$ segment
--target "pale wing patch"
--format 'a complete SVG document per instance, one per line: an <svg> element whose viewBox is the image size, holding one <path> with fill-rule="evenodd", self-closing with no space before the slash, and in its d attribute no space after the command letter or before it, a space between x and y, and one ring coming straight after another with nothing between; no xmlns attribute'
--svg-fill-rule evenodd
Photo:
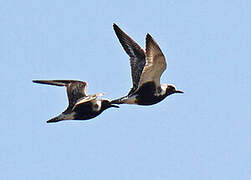
<svg viewBox="0 0 251 180"><path fill-rule="evenodd" d="M139 86L139 87L145 83L150 81L154 81L158 87L159 85L160 87L160 78L163 72L165 71L166 67L166 61L164 56L161 50L158 45L149 34L147 34L146 39L146 64L144 68L140 79Z"/></svg>
<svg viewBox="0 0 251 180"><path fill-rule="evenodd" d="M99 97L97 96L103 96L105 94L101 92L102 93L97 93L93 96Z"/></svg>
<svg viewBox="0 0 251 180"><path fill-rule="evenodd" d="M97 94L86 96L88 97L84 97L79 100L78 101L74 106L73 109L73 111L76 107L77 106L80 104L86 103L87 102L94 101L95 99L95 102L98 96L102 96L105 94L103 93L95 93Z"/></svg>

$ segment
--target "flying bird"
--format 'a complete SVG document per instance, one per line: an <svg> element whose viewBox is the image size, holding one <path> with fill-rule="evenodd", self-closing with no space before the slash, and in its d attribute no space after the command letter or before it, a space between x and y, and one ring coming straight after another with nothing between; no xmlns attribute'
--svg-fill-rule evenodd
<svg viewBox="0 0 251 180"><path fill-rule="evenodd" d="M176 88L173 84L160 84L160 78L162 74L165 70L167 65L166 64L165 56L163 54L160 48L150 34L146 34L146 49L145 51L131 38L124 32L115 24L113 24L114 30L123 48L130 57L130 61L132 81L133 86L127 95L121 98L111 101L112 103L117 104L129 104L148 105L152 105L157 103L163 100L169 95L176 93L184 93Z"/></svg>
<svg viewBox="0 0 251 180"><path fill-rule="evenodd" d="M98 97L103 95L103 93L98 93L91 95L87 95L86 91L87 87L87 83L85 82L74 80L33 80L34 83L46 84L50 85L61 86L65 86L67 91L68 101L69 102L68 106L65 111L56 117L53 118L47 121L47 123L52 123L61 121L66 120L87 120L95 117L102 113L105 110L112 107L118 108L120 106L114 105L108 100L102 99L98 99Z"/></svg>

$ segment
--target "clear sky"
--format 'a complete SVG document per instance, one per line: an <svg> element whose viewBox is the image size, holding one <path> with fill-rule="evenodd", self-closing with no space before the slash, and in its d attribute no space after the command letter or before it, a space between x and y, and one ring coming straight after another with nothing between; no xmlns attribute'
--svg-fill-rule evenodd
<svg viewBox="0 0 251 180"><path fill-rule="evenodd" d="M0 108L0 180L53 180L57 179L72 180L109 180L114 179L129 180L251 180L251 123L250 94L251 90L250 15L251 3L247 0L214 0L208 1L196 0L160 0L156 1L136 0L119 1L115 0L86 1L38 0L30 1L11 0L2 2L0 8L0 55L1 65ZM161 83L172 83L185 93L170 96L160 103L152 106L121 105L121 109L109 109L99 116L89 121L67 121L48 125L46 121L63 111L67 105L65 88L33 84L31 79L76 79L87 81L89 85L88 93L105 92L105 98L113 99L127 94L131 86L129 59L119 43L112 28L112 23L116 23L144 48L146 33L150 33L158 43L167 59L168 67L161 79Z"/></svg>

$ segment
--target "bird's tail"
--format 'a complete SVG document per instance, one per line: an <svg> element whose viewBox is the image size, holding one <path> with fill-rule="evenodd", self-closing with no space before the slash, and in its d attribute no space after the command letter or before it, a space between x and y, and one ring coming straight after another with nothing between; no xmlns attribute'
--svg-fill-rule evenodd
<svg viewBox="0 0 251 180"><path fill-rule="evenodd" d="M59 118L59 117L55 117L47 121L47 123L53 123L58 122L64 120Z"/></svg>
<svg viewBox="0 0 251 180"><path fill-rule="evenodd" d="M110 103L113 104L123 104L125 99L128 97L126 95L125 97L119 98L111 101Z"/></svg>
<svg viewBox="0 0 251 180"><path fill-rule="evenodd" d="M61 114L60 115L53 118L47 121L47 123L53 123L65 120L73 120L74 118L74 114L76 113L64 114L63 113Z"/></svg>

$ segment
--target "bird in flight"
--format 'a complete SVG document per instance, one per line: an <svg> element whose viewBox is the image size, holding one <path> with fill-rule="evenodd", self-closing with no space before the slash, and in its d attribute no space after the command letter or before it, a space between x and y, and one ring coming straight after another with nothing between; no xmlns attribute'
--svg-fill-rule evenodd
<svg viewBox="0 0 251 180"><path fill-rule="evenodd" d="M148 105L152 105L157 103L163 100L169 95L176 93L184 93L181 91L176 89L175 85L169 84L160 84L160 78L162 74L165 70L167 65L166 64L165 56L163 54L160 48L153 38L152 38L150 34L146 34L146 49L145 51L131 38L124 32L115 24L113 25L114 30L122 46L130 58L131 73L133 86L127 95L121 98L111 101L112 103L117 104L129 104Z"/></svg>
<svg viewBox="0 0 251 180"><path fill-rule="evenodd" d="M68 106L64 112L63 112L59 115L47 121L47 123L52 123L61 121L66 120L87 120L95 117L102 113L105 110L112 107L118 108L119 106L113 104L108 100L102 99L98 99L98 97L103 95L103 93L98 93L91 95L87 95L86 91L87 87L87 83L85 82L74 80L33 80L34 83L46 84L50 85L61 86L65 86L67 91L68 101L69 102Z"/></svg>

